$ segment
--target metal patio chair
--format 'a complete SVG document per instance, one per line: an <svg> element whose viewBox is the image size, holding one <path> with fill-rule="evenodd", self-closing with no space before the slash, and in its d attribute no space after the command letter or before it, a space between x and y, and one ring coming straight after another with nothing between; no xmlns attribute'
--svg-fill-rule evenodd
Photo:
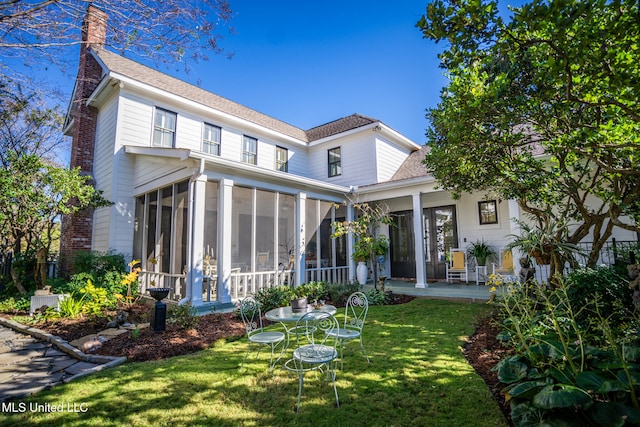
<svg viewBox="0 0 640 427"><path fill-rule="evenodd" d="M361 292L355 292L350 295L346 301L344 327L328 333L335 335L339 342L339 350L342 370L343 366L343 345L345 341L357 339L359 340L360 347L368 362L371 362L362 343L362 337L365 321L368 311L368 300L365 294Z"/></svg>
<svg viewBox="0 0 640 427"><path fill-rule="evenodd" d="M242 367L248 356L251 349L252 344L256 344L260 346L268 346L271 348L270 369L272 373L276 363L281 359L285 349L286 336L283 332L275 331L265 331L263 328L262 315L259 302L252 296L248 296L241 301L240 306L240 311L247 335L248 339L248 348L241 366ZM280 344L282 348L278 357L274 362L275 350Z"/></svg>
<svg viewBox="0 0 640 427"><path fill-rule="evenodd" d="M339 329L339 325L335 317L329 313L317 311L312 311L304 314L297 322L293 333L297 346L293 353L293 357L283 365L286 369L298 375L299 385L296 412L299 412L304 376L307 372L325 372L327 383L332 380L337 407L340 407L336 383L336 369L338 354L336 348L338 340L333 332Z"/></svg>

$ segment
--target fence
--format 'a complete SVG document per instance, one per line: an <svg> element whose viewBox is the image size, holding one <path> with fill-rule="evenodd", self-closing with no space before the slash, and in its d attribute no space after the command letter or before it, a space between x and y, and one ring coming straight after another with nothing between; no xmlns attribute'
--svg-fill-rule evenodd
<svg viewBox="0 0 640 427"><path fill-rule="evenodd" d="M57 278L59 273L59 254L48 255L46 271L48 279ZM12 252L8 252L0 254L0 276L8 277L11 273L11 266L14 259Z"/></svg>
<svg viewBox="0 0 640 427"><path fill-rule="evenodd" d="M610 241L606 242L600 251L596 265L612 266L618 264L626 265L640 260L640 241L620 241L613 239ZM582 267L586 266L588 260L588 256L593 246L593 242L582 242L577 245L584 254L577 254L574 257L578 265ZM536 265L536 279L543 283L549 280L549 265ZM573 267L567 263L564 267L564 274L568 273L572 271Z"/></svg>

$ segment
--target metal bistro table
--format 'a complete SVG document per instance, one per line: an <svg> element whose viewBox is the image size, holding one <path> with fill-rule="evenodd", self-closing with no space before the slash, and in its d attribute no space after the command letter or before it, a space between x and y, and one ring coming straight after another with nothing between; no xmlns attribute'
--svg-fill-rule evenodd
<svg viewBox="0 0 640 427"><path fill-rule="evenodd" d="M336 307L332 305L326 304L319 308L315 308L309 305L306 311L298 312L293 312L290 306L279 307L268 311L265 314L265 318L271 321L276 321L282 324L287 334L287 340L285 350L288 348L292 332L295 330L295 324L305 313L327 313L334 315L337 311ZM286 323L294 323L294 327L289 328Z"/></svg>

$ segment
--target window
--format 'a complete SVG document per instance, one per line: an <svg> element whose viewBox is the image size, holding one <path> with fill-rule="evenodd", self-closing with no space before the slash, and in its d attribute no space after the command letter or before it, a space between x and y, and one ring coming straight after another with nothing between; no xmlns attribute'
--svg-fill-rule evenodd
<svg viewBox="0 0 640 427"><path fill-rule="evenodd" d="M288 172L288 151L287 149L282 147L276 146L276 170L284 172Z"/></svg>
<svg viewBox="0 0 640 427"><path fill-rule="evenodd" d="M341 151L340 147L339 147L328 150L328 177L332 177L341 175Z"/></svg>
<svg viewBox="0 0 640 427"><path fill-rule="evenodd" d="M488 224L498 224L497 213L497 205L495 199L490 201L482 201L478 202L479 208L479 220L481 225Z"/></svg>
<svg viewBox="0 0 640 427"><path fill-rule="evenodd" d="M156 108L155 115L153 139L152 146L167 147L173 147L175 138L176 126L176 113L158 108Z"/></svg>
<svg viewBox="0 0 640 427"><path fill-rule="evenodd" d="M205 123L203 131L203 148L202 148L205 153L216 155L220 155L220 150L221 128L217 126L212 125Z"/></svg>
<svg viewBox="0 0 640 427"><path fill-rule="evenodd" d="M256 165L257 163L257 139L247 136L243 136L243 154L242 161L246 163Z"/></svg>

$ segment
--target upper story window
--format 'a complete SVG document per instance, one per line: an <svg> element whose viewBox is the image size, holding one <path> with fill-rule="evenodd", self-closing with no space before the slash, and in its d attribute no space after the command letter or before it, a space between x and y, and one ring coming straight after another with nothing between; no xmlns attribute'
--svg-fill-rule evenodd
<svg viewBox="0 0 640 427"><path fill-rule="evenodd" d="M176 113L158 108L156 108L155 113L153 140L152 142L153 146L168 147L174 147L176 127Z"/></svg>
<svg viewBox="0 0 640 427"><path fill-rule="evenodd" d="M215 155L220 155L221 128L217 126L212 125L205 123L203 131L203 152Z"/></svg>
<svg viewBox="0 0 640 427"><path fill-rule="evenodd" d="M276 170L284 172L288 172L288 149L276 145Z"/></svg>
<svg viewBox="0 0 640 427"><path fill-rule="evenodd" d="M341 151L340 147L339 147L328 150L328 176L331 177L338 176L342 174L341 167Z"/></svg>
<svg viewBox="0 0 640 427"><path fill-rule="evenodd" d="M252 137L246 136L246 134L243 138L243 154L242 161L249 164L256 165L257 163L257 139Z"/></svg>

